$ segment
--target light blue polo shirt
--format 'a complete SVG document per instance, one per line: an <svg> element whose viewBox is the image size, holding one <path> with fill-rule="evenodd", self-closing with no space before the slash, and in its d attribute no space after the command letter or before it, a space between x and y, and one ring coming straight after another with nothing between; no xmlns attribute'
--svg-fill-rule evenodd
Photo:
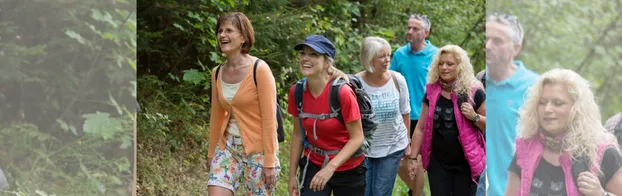
<svg viewBox="0 0 622 196"><path fill-rule="evenodd" d="M503 81L496 83L489 78L489 74L486 74L486 109L487 113L486 120L486 127L487 131L486 135L487 163L487 176L489 184L488 195L504 195L508 176L508 169L515 152L515 139L517 135L517 123L519 115L519 108L523 105L527 90L535 83L539 76L538 74L524 67L522 61L514 61L518 68L514 74L509 78Z"/></svg>
<svg viewBox="0 0 622 196"><path fill-rule="evenodd" d="M431 44L429 40L425 40L426 47L420 51L415 53L411 50L410 43L397 49L394 53L391 62L390 70L392 70L400 73L405 77L408 89L411 109L410 118L412 120L417 120L419 119L426 82L429 64L431 64L433 56L435 55L439 48Z"/></svg>

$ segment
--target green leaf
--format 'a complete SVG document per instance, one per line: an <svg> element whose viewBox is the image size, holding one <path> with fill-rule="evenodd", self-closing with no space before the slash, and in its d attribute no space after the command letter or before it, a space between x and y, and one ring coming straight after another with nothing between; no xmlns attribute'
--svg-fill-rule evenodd
<svg viewBox="0 0 622 196"><path fill-rule="evenodd" d="M100 11L95 9L91 9L91 17L96 20L100 21L104 21L105 19L103 18L105 18Z"/></svg>
<svg viewBox="0 0 622 196"><path fill-rule="evenodd" d="M126 149L132 145L133 143L133 141L131 137L124 137L122 141L122 143L120 147L122 149Z"/></svg>
<svg viewBox="0 0 622 196"><path fill-rule="evenodd" d="M122 128L120 120L112 118L110 118L108 113L100 112L95 112L97 113L86 114L81 117L86 118L83 127L84 132L91 135L96 137L100 137L104 139L108 139L112 138L115 133L120 132Z"/></svg>
<svg viewBox="0 0 622 196"><path fill-rule="evenodd" d="M185 70L183 71L184 73L183 79L184 81L189 82L196 85L201 83L206 80L205 75L201 72L195 69L191 69L189 70Z"/></svg>
<svg viewBox="0 0 622 196"><path fill-rule="evenodd" d="M72 125L71 124L69 128L72 133L76 136L78 136L78 134L76 128Z"/></svg>
<svg viewBox="0 0 622 196"><path fill-rule="evenodd" d="M603 46L599 45L594 47L596 53L599 54L603 55L606 54L605 48Z"/></svg>
<svg viewBox="0 0 622 196"><path fill-rule="evenodd" d="M175 23L172 25L179 29L183 31L185 31L185 30L180 24L176 23Z"/></svg>
<svg viewBox="0 0 622 196"><path fill-rule="evenodd" d="M210 52L210 60L213 62L218 62L219 58L219 55L215 52Z"/></svg>
<svg viewBox="0 0 622 196"><path fill-rule="evenodd" d="M351 8L353 9L351 10L353 14L357 17L358 17L362 16L360 15L360 11L358 7L353 7L355 8Z"/></svg>
<svg viewBox="0 0 622 196"><path fill-rule="evenodd" d="M68 130L68 126L65 122L60 119L55 120L60 124L62 130L66 131Z"/></svg>
<svg viewBox="0 0 622 196"><path fill-rule="evenodd" d="M86 43L86 40L79 34L71 30L67 30L66 32L65 30L65 34L70 37L77 40L79 43L84 44Z"/></svg>
<svg viewBox="0 0 622 196"><path fill-rule="evenodd" d="M180 81L179 78L171 73L168 73L169 78L170 78L178 82Z"/></svg>

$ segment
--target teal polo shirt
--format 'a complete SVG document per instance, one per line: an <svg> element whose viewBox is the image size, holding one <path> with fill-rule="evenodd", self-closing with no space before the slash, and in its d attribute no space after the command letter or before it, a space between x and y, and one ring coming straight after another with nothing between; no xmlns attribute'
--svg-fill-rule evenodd
<svg viewBox="0 0 622 196"><path fill-rule="evenodd" d="M515 73L509 78L497 83L490 79L488 74L486 74L486 129L488 130L486 134L487 164L487 176L489 184L488 195L504 195L508 176L508 169L515 152L515 139L517 135L517 123L519 115L519 108L523 105L527 90L535 83L539 76L538 74L526 68L521 61L513 61L518 67Z"/></svg>
<svg viewBox="0 0 622 196"><path fill-rule="evenodd" d="M426 82L429 65L431 64L433 56L435 55L439 48L431 44L429 40L425 40L426 47L420 51L415 53L411 50L410 43L397 49L394 53L391 61L390 70L398 72L404 76L408 87L410 105L411 109L410 118L412 120L417 120L419 119Z"/></svg>

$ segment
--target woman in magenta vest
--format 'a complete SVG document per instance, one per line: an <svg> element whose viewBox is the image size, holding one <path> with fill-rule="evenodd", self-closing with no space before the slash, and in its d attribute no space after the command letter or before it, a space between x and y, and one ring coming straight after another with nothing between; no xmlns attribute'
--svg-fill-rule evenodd
<svg viewBox="0 0 622 196"><path fill-rule="evenodd" d="M421 148L422 165L423 169L427 170L431 196L468 195L476 195L477 182L485 166L485 141L482 133L485 129L485 93L480 82L475 78L473 69L466 51L456 45L448 45L439 49L433 59L428 76L426 89L421 110L421 116L416 126L411 145L412 151L409 157L409 170L413 178L419 166L416 157Z"/></svg>
<svg viewBox="0 0 622 196"><path fill-rule="evenodd" d="M300 50L299 65L302 75L308 79L303 83L302 98L302 114L299 115L295 97L295 90L297 85L292 86L289 92L288 112L293 116L294 129L291 138L289 181L288 188L290 195L315 196L327 196L331 195L340 196L363 196L366 184L365 177L366 167L364 163L365 155L354 155L364 141L360 109L354 91L347 84L339 89L339 100L343 122L335 118L318 119L304 115L325 114L331 113L329 102L329 95L333 79L348 77L334 66L334 60L336 52L335 46L325 37L318 35L310 35L303 42L296 45L293 49ZM304 148L301 131L304 131L309 147ZM300 179L296 178L298 168L300 168ZM299 117L303 120L301 130Z"/></svg>
<svg viewBox="0 0 622 196"><path fill-rule="evenodd" d="M554 69L541 75L539 81L529 90L526 101L521 109L518 126L519 135L516 141L516 152L514 158L509 167L509 174L506 195L519 195L523 196L538 195L596 196L611 195L622 195L622 158L615 137L605 129L601 122L600 111L588 82L575 72L564 69Z"/></svg>

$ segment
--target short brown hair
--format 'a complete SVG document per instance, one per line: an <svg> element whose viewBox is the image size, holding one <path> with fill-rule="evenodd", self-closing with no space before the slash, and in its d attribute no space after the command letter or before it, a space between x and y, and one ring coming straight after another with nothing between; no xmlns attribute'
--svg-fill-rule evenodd
<svg viewBox="0 0 622 196"><path fill-rule="evenodd" d="M254 30L250 21L243 13L239 12L233 12L220 16L216 25L216 30L215 32L218 36L218 31L221 25L225 22L229 22L240 31L242 35L247 41L242 45L241 53L248 54L254 44L255 40L254 34ZM220 51L220 48L217 49Z"/></svg>

